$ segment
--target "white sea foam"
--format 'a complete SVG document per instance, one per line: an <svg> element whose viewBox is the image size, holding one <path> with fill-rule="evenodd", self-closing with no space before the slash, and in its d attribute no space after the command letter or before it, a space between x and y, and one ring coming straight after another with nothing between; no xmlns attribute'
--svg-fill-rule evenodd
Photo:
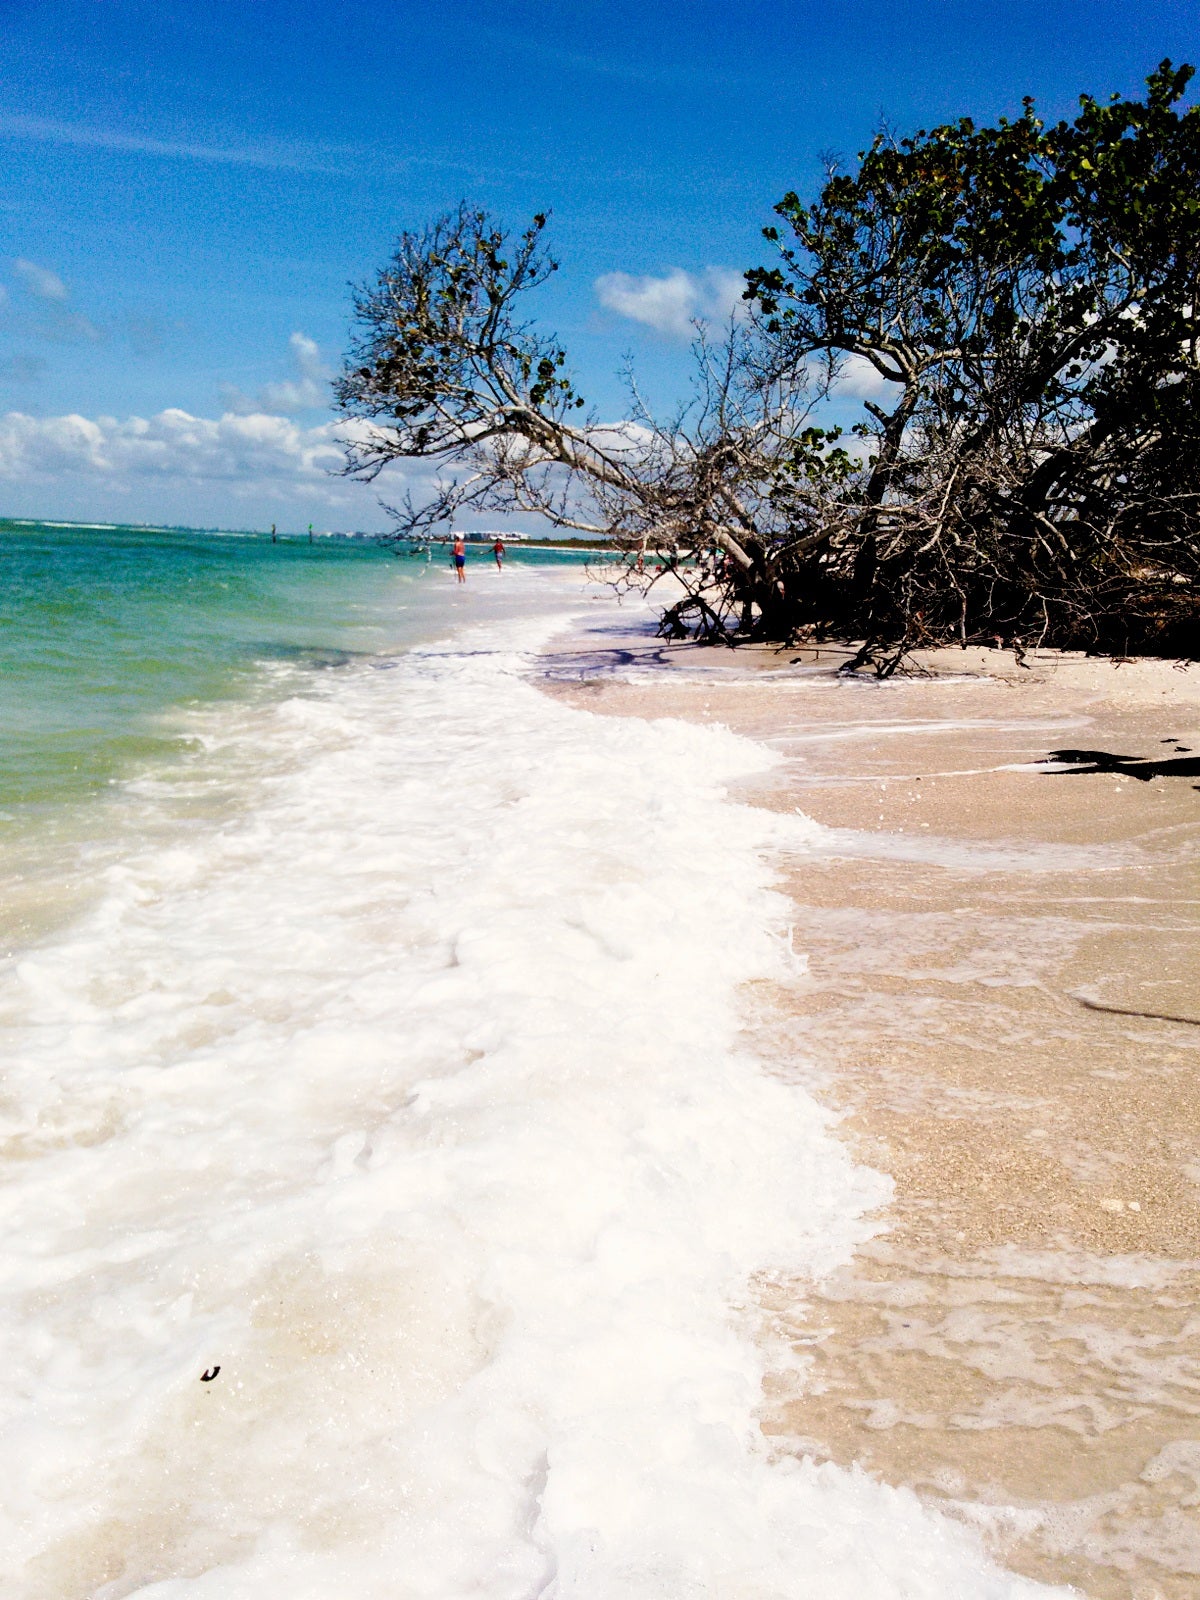
<svg viewBox="0 0 1200 1600"><path fill-rule="evenodd" d="M787 956L768 858L777 820L724 798L723 786L773 758L723 730L595 717L548 700L526 681L503 627L462 647L321 675L291 699L197 716L211 773L244 786L240 810L163 819L161 793L131 794L152 839L111 865L96 909L7 974L5 1409L3 1546L22 1600L264 1600L526 1600L1010 1598L1049 1592L989 1565L974 1535L859 1474L770 1455L755 1423L766 1354L756 1335L751 1279L761 1269L818 1277L848 1256L885 1181L851 1163L814 1100L764 1071L738 1044L738 983L773 973Z"/></svg>
<svg viewBox="0 0 1200 1600"><path fill-rule="evenodd" d="M886 860L919 863L958 872L1058 873L1087 870L1117 870L1129 864L1130 854L1114 846L1028 843L1018 842L986 845L930 834L859 830L818 825L804 817L805 828L794 839L781 829L779 847L802 854L819 854L842 859Z"/></svg>

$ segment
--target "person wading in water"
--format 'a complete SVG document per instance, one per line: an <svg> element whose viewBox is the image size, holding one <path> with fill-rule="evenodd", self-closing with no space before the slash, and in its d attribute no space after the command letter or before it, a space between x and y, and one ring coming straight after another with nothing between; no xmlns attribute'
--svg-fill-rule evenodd
<svg viewBox="0 0 1200 1600"><path fill-rule="evenodd" d="M464 536L460 533L456 533L453 540L453 562L456 573L456 578L459 583L465 583L466 579L465 569L466 557Z"/></svg>
<svg viewBox="0 0 1200 1600"><path fill-rule="evenodd" d="M498 570L502 570L505 551L505 547L502 538L497 537L493 546L493 552Z"/></svg>

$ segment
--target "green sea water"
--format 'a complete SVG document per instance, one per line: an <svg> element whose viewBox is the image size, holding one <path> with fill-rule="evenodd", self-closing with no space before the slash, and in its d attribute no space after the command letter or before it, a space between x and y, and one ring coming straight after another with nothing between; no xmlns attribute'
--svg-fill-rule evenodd
<svg viewBox="0 0 1200 1600"><path fill-rule="evenodd" d="M83 802L130 773L167 757L181 736L172 711L262 691L264 665L281 661L318 669L351 659L413 645L495 605L498 589L485 551L472 552L470 593L456 594L440 552L434 561L401 555L374 541L280 539L179 530L0 521L0 818L11 827ZM514 564L579 562L577 557L523 550L509 555Z"/></svg>

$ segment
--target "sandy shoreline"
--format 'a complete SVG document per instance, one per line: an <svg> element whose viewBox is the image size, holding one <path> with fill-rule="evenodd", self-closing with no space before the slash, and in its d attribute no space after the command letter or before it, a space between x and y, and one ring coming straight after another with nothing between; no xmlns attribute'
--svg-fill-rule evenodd
<svg viewBox="0 0 1200 1600"><path fill-rule="evenodd" d="M1187 759L1200 751L1200 668L1032 655L1023 668L1001 652L942 652L920 663L928 674L882 683L837 680L838 653L717 652L661 646L635 630L618 643L604 627L562 643L547 664L549 691L604 714L677 717L722 723L779 749L784 763L744 799L806 814L820 825L812 850L781 863L809 970L793 984L747 995L747 1030L771 1063L842 1110L841 1131L860 1159L892 1175L896 1192L877 1239L814 1296L809 1286L769 1290L780 1329L808 1363L803 1385L781 1378L764 1399L763 1427L780 1448L861 1466L983 1526L996 1555L1016 1570L1104 1599L1183 1600L1200 1580L1200 1203L1200 1025L1161 1018L1200 1017L1200 779ZM1127 771L1048 770L1031 765L1064 748L1150 760Z"/></svg>

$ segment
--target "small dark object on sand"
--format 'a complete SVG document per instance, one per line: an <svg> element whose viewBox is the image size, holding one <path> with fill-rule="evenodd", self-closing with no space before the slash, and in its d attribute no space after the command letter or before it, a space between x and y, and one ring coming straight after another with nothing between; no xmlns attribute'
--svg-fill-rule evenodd
<svg viewBox="0 0 1200 1600"><path fill-rule="evenodd" d="M207 1370L201 1375L200 1382L207 1383L213 1381L217 1376L221 1370L219 1364Z"/></svg>

